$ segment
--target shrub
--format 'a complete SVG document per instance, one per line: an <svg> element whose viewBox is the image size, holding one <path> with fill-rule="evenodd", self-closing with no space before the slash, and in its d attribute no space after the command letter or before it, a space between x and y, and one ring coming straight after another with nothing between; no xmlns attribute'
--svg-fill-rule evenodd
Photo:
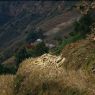
<svg viewBox="0 0 95 95"><path fill-rule="evenodd" d="M66 45L76 41L81 39L84 38L84 35L78 34L75 35L70 37L62 41L62 43L55 49L54 53L56 54L60 54L60 53Z"/></svg>
<svg viewBox="0 0 95 95"><path fill-rule="evenodd" d="M38 44L35 48L31 50L30 55L33 57L41 56L42 54L47 53L48 53L49 50L48 47L47 48L44 42L42 42Z"/></svg>
<svg viewBox="0 0 95 95"><path fill-rule="evenodd" d="M17 65L18 66L20 62L22 62L24 59L29 57L29 56L25 47L24 47L18 51L16 55L16 59Z"/></svg>
<svg viewBox="0 0 95 95"><path fill-rule="evenodd" d="M3 54L0 54L0 63L2 63L4 59L4 58Z"/></svg>
<svg viewBox="0 0 95 95"><path fill-rule="evenodd" d="M19 65L24 59L31 57L36 57L41 55L45 53L48 53L49 50L46 46L44 42L42 42L38 44L34 47L36 48L31 49L27 49L24 47L20 49L17 53L15 57L16 57L17 69Z"/></svg>
<svg viewBox="0 0 95 95"><path fill-rule="evenodd" d="M28 43L35 42L35 40L37 40L39 38L43 39L44 38L43 34L43 30L39 29L40 30L34 30L28 34L27 38L26 39L26 40Z"/></svg>
<svg viewBox="0 0 95 95"><path fill-rule="evenodd" d="M83 16L82 16L78 22L77 20L74 24L74 31L78 32L84 35L90 32L91 29L90 28L91 24L92 26L93 21L91 15L92 14L87 14Z"/></svg>
<svg viewBox="0 0 95 95"><path fill-rule="evenodd" d="M16 72L16 68L12 68L11 66L10 68L3 66L5 65L0 64L0 72L1 76L3 74L15 74Z"/></svg>

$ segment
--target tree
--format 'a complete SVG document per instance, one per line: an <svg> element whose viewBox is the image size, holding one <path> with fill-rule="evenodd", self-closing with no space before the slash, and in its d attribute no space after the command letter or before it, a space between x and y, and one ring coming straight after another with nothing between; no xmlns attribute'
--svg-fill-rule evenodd
<svg viewBox="0 0 95 95"><path fill-rule="evenodd" d="M1 63L0 65L0 74L4 73L3 72L3 67Z"/></svg>
<svg viewBox="0 0 95 95"><path fill-rule="evenodd" d="M28 35L26 39L26 40L28 43L35 42L35 40L37 40L39 38L43 39L44 38L43 34L43 30L39 29L40 30L34 30L30 33Z"/></svg>
<svg viewBox="0 0 95 95"><path fill-rule="evenodd" d="M28 53L25 47L24 47L18 51L16 55L16 59L17 65L18 66L20 62L22 62L24 59L29 57Z"/></svg>
<svg viewBox="0 0 95 95"><path fill-rule="evenodd" d="M48 53L48 48L46 47L44 42L40 43L39 43L36 48L37 54L40 55L45 54L43 53Z"/></svg>
<svg viewBox="0 0 95 95"><path fill-rule="evenodd" d="M45 53L48 53L49 50L48 47L47 48L44 42L39 43L36 47L34 47L36 48L31 51L31 55L32 57L36 57L41 55Z"/></svg>
<svg viewBox="0 0 95 95"><path fill-rule="evenodd" d="M75 22L74 25L74 29L75 31L85 35L85 34L89 33L91 29L90 28L91 24L92 26L93 21L91 15L92 14L85 14L87 15L83 15L80 19L80 20Z"/></svg>
<svg viewBox="0 0 95 95"><path fill-rule="evenodd" d="M34 42L38 37L37 33L34 31L30 33L29 34L26 40L26 41L30 43L30 42Z"/></svg>
<svg viewBox="0 0 95 95"><path fill-rule="evenodd" d="M2 64L0 64L0 74L15 74L17 70L16 68L9 67L9 68L5 66Z"/></svg>

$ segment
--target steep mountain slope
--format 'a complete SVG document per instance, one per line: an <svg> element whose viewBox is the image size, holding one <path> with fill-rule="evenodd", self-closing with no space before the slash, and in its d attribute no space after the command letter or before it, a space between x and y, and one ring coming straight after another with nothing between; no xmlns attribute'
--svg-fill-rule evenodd
<svg viewBox="0 0 95 95"><path fill-rule="evenodd" d="M24 61L20 66L19 71L18 69L16 80L18 80L20 76L21 79L22 77L22 81L18 81L22 83L20 83L19 88L17 88L17 92L15 93L19 93L16 95L26 95L26 93L29 93L29 95L34 93L38 95L39 94L46 94L47 92L47 95L63 95L62 93L64 93L64 95L72 95L94 95L95 93L95 83L93 83L95 80L94 71L94 57L95 59L94 46L95 48L94 42L87 39L86 39L78 42L67 45L63 51L62 56L56 56L45 54L38 58L31 58ZM68 90L71 89L70 91ZM18 86L17 84L16 86ZM53 83L55 84L52 84ZM16 91L16 88L15 89Z"/></svg>
<svg viewBox="0 0 95 95"><path fill-rule="evenodd" d="M30 94L37 95L94 95L95 93L95 82L94 84L95 78L94 74L95 66L95 49L94 51L95 46L95 42L93 39L91 40L87 39L81 40L66 46L63 51L61 55L57 56L49 54L45 54L39 57L35 58L31 58L27 59L21 63L21 64L15 77L14 76L14 81L10 81L13 83L6 85L9 87L9 85L13 87L9 89L11 90L7 93L11 93L10 91L12 91L13 95L32 95ZM6 93L2 95L11 95ZM5 92L8 90L4 88L2 89L5 89ZM3 77L1 76L2 79L7 77ZM1 80L1 83L2 83L3 80ZM1 84L1 86L5 84ZM6 78L8 79L11 77ZM12 89L13 88L15 89Z"/></svg>
<svg viewBox="0 0 95 95"><path fill-rule="evenodd" d="M21 35L22 35L26 32L24 31L27 26L27 25L31 23L31 27L32 25L32 23L42 18L48 14L53 8L54 6L55 8L55 3L52 4L52 2L44 2L48 4L45 4L41 3L41 1L39 2L34 1L32 2L6 2L9 4L4 3L5 5L5 9L10 15L14 14L14 17L7 23L2 27L0 33L1 31L0 38L1 42L0 40L0 46L3 47L3 46L7 46L10 41L12 41L12 42L18 38L19 37L20 39ZM47 6L51 8L47 8L46 7L47 5L49 5ZM6 7L9 7L7 10ZM7 37L8 39L5 38ZM10 8L11 7L13 8Z"/></svg>
<svg viewBox="0 0 95 95"><path fill-rule="evenodd" d="M61 7L64 7L64 3L61 2L20 2L20 5L18 3L14 3L14 2L13 3L11 2L11 3L9 3L10 5L7 5L6 3L5 5L9 6L8 10L9 9L9 13L11 15L12 13L10 13L10 10L12 10L12 12L14 12L15 13L16 10L17 10L15 7L16 6L18 9L20 11L20 9L21 9L21 12L18 12L18 15L15 16L15 19L12 19L12 21L11 22L9 21L10 22L4 25L4 27L3 28L5 29L5 31L12 31L11 33L8 33L11 34L13 32L14 33L14 32L17 32L17 33L20 32L20 33L23 33L23 30L25 30L26 27L27 27L27 23L29 25L30 24L31 27L31 25L30 22L32 22L35 21L35 19L40 18L40 17L44 17L44 16L46 17L46 16L48 16L52 14L53 15L55 13L56 15L59 14L57 12L62 13L63 9L61 10ZM10 6L14 7L14 8L10 8ZM24 10L22 6L26 6L26 7L24 7ZM4 31L2 31L2 29L1 29L1 32L4 32ZM18 7L19 5L21 8ZM4 33L2 34L3 37ZM15 6L12 5L15 4ZM6 11L8 11L7 8ZM27 4L25 5L25 3ZM29 7L28 9L27 7ZM34 7L36 8L34 9ZM18 36L17 34L16 36ZM29 6L30 3L30 6ZM6 26L6 29L5 29ZM6 33L6 34L8 34ZM40 8L41 7L41 8ZM34 9L34 10L33 9ZM61 11L60 11L61 10ZM17 12L16 12L17 13ZM57 13L57 14L56 14ZM43 21L44 22L44 21ZM6 41L5 42L6 42Z"/></svg>
<svg viewBox="0 0 95 95"><path fill-rule="evenodd" d="M29 58L25 60L20 64L17 72L16 75L0 75L0 93L2 93L2 95L95 95L95 31L95 24L93 23L91 34L86 35L86 38L79 40L75 42L70 43L64 47L63 52L62 50L61 55L58 56L50 54L45 54L41 56L34 58ZM63 20L60 25L60 21L57 25L53 26L52 27L50 30L55 29L55 26L58 28L62 26L63 27L64 25ZM43 24L43 21L41 21L42 27L45 28L42 26L48 26L48 24ZM51 31L48 30L50 34L52 34ZM13 62L14 60L14 58L11 59ZM10 63L10 58L8 61ZM49 18L45 19L46 20ZM6 65L6 60L5 63Z"/></svg>
<svg viewBox="0 0 95 95"><path fill-rule="evenodd" d="M47 32L48 32L52 29L59 25L60 24L67 22L66 20L65 22L65 16L64 14L68 12L68 8L69 9L77 2L73 1L68 5L68 3L64 1L31 1L25 2L27 1L7 2L8 1L4 2L2 1L1 3L0 1L0 6L1 8L0 13L5 15L6 17L9 16L10 18L9 20L4 23L4 24L0 29L0 54L6 56L8 51L10 53L8 57L10 57L15 51L15 50L25 43L25 38L26 38L28 33L30 33L33 29L33 27L40 27ZM75 11L70 11L72 16L73 12L76 14L74 17L77 18L79 13ZM50 40L48 38L50 37L45 38L48 39L50 41L52 39L54 39L51 34ZM52 22L54 22L49 26L54 26L50 28L48 28L48 25ZM68 21L71 17L70 18L68 13L68 19L67 17ZM65 29L62 33L63 36L64 33ZM54 30L50 31L52 32ZM46 22L46 27L45 25ZM55 21L56 19L56 23ZM67 25L66 27L68 27Z"/></svg>
<svg viewBox="0 0 95 95"><path fill-rule="evenodd" d="M84 70L92 71L90 70L94 67L95 63L94 65L95 59L94 61L95 55L95 48L94 50L95 46L94 42L95 43L94 41L85 40L82 40L82 41L77 42L73 44L68 45L64 48L63 52L63 56L67 57L68 60L64 63L66 64L64 64L67 69L73 69L77 70L81 68L82 69L86 69Z"/></svg>

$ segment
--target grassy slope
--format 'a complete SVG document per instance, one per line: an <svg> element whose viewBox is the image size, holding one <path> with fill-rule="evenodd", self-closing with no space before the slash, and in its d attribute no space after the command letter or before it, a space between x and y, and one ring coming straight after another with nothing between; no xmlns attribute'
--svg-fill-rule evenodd
<svg viewBox="0 0 95 95"><path fill-rule="evenodd" d="M95 56L95 41L87 40L80 40L82 41L78 41L78 42L67 45L63 50L63 56L67 58L67 60L64 65L66 65L64 66L68 69L75 69L73 70L84 69L90 71L91 69L95 64L94 65L95 61L95 58L94 60Z"/></svg>
<svg viewBox="0 0 95 95"><path fill-rule="evenodd" d="M58 63L56 61L58 57L56 56L50 56L46 55L46 57L44 56L42 56L38 58L31 59L31 58L24 61L20 66L15 78L14 77L14 82L12 76L0 76L1 83L1 91L5 90L6 92L6 94L2 94L5 95L10 95L12 94L7 94L7 92L8 90L8 93L12 93L13 90L13 95L95 95L95 77L91 70L92 66L93 67L95 60L94 61L95 55L95 51L94 46L95 48L95 42L91 41L86 39L87 40L81 40L71 44L67 45L64 49L62 54L63 58L65 57L66 59L64 63L62 61L61 63L61 67L57 66ZM8 84L6 88L6 86L7 82ZM2 86L3 84L4 86L3 88ZM13 88L10 87L13 86ZM14 91L13 89L14 87ZM3 93L2 91L1 93Z"/></svg>
<svg viewBox="0 0 95 95"><path fill-rule="evenodd" d="M49 58L44 58L40 57L35 59L28 59L21 64L14 81L13 82L13 77L9 75L10 76L0 76L0 80L1 82L0 86L1 90L0 89L1 93L6 93L1 95L95 95L95 76L93 72L92 73L92 69L95 65L95 41L92 41L87 39L83 40L85 39L78 41L65 46L65 47L62 53L62 57L65 57L66 59L64 63L63 64L62 62L60 67L56 67L56 62L52 61L48 62L54 64L49 66L43 66L45 65L41 63L46 63ZM38 64L33 64L33 62L37 63ZM53 56L49 57L52 58L53 58ZM43 60L42 62L39 60ZM57 59L56 57L55 59Z"/></svg>
<svg viewBox="0 0 95 95"><path fill-rule="evenodd" d="M18 72L18 77L17 75L16 80L18 80L19 76L23 78L22 82L25 86L23 88L22 84L19 87L20 91L18 90L19 95L25 95L29 90L30 94L29 95L33 93L33 92L37 93L37 95L72 95L94 95L95 93L95 82L94 84L95 78L91 68L94 66L95 62L94 57L95 59L95 42L85 39L87 40L81 40L66 46L63 51L62 56L66 58L66 60L62 65L61 63L61 67L55 67L54 65L49 67L44 68L44 65L43 67L36 65L36 66L31 63L33 63L33 59L29 59L25 61L24 62L21 66ZM45 84L46 89L44 92L43 84ZM49 76L50 73L52 73L52 77ZM31 90L28 89L34 89L32 93ZM37 62L40 64L40 61ZM24 91L24 92L21 91L25 90ZM37 89L35 88L38 87ZM49 58L48 59L49 61ZM56 62L55 63L56 65ZM25 74L26 73L28 74ZM28 83L30 84L27 84ZM53 83L55 84L52 84Z"/></svg>
<svg viewBox="0 0 95 95"><path fill-rule="evenodd" d="M0 75L0 95L14 95L13 92L13 84L14 76L12 75Z"/></svg>
<svg viewBox="0 0 95 95"><path fill-rule="evenodd" d="M82 74L80 73L79 72L78 76L76 72L67 73L62 67L56 67L57 63L53 60L57 60L57 57L51 56L46 55L46 57L42 57L33 59L28 59L21 64L19 69L17 73L17 77L15 79L15 86L16 84L15 90L15 94L18 95L28 95L26 94L31 95L88 95L85 91L86 87L85 80L87 78L83 77L83 72ZM82 79L82 80L79 79L83 78ZM56 63L51 63L54 62ZM47 65L44 65L45 64Z"/></svg>
<svg viewBox="0 0 95 95"><path fill-rule="evenodd" d="M27 80L24 81L25 83L26 89L32 87L31 82L35 83L34 84L33 88L34 87L36 82L38 82L38 88L38 92L36 93L43 93L43 95L47 94L45 93L50 93L49 95L58 95L62 95L60 94L64 93L64 95L94 95L95 93L95 82L94 84L95 79L94 75L92 71L92 68L95 64L95 42L91 40L86 39L84 40L85 39L78 41L74 43L67 45L64 49L62 54L63 54L62 56L66 58L66 61L58 68L54 68L54 66L53 66L49 68L44 68L40 70L41 67L32 66L32 64L30 64L33 60L30 61L30 60L25 61L24 63L19 70L18 75L23 76L24 76L26 71L25 67L26 68L32 73L28 73ZM40 90L42 91L44 89L39 89L40 88L42 88L42 85L44 82L48 84L46 85L52 85L52 81L50 84L49 82L50 78L53 82L57 82L53 88L51 86L49 86L46 92L40 92L39 91ZM56 77L53 77L53 74L51 79L48 75L51 72L55 74ZM39 83L40 79L39 74L41 75L45 75L41 78L43 78L40 85ZM50 89L54 89L54 90L56 94L53 93L52 91L52 94L51 93ZM30 82L30 85L26 85L28 81L29 82ZM61 89L61 92L57 89L56 88L56 87ZM57 72L60 72L61 70L61 75ZM29 81L33 79L35 79L32 81ZM25 88L22 88L22 90L25 89ZM21 95L25 95L23 94L18 94ZM27 93L27 91L23 93ZM28 68L32 67L31 68L31 69ZM46 77L47 75L48 77L48 78ZM37 80L35 80L36 79L37 76ZM31 90L30 92L32 93ZM52 72L51 70L52 68ZM60 87L57 87L58 86Z"/></svg>

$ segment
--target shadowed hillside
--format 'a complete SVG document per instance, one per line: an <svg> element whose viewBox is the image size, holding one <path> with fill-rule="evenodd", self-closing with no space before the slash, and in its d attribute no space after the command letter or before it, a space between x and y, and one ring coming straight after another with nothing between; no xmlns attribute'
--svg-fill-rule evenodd
<svg viewBox="0 0 95 95"><path fill-rule="evenodd" d="M4 1L0 2L0 7L1 11L0 12L2 20L6 20L6 23L5 21L1 21L3 22L1 27L0 28L0 55L3 55L2 59L0 56L0 63L1 63L5 60L14 55L21 46L25 46L27 44L26 39L28 34L32 32L34 28L36 29L40 28L45 32L43 33L46 37L44 39L47 44L48 41L51 45L54 41L56 40L54 40L56 35L60 35L60 33L63 35L65 35L65 31L69 31L67 33L71 32L72 30L71 31L66 28L66 29L61 28L64 27L69 27L68 25L66 26L62 23L68 22L66 21L70 22L70 28L71 26L73 30L72 23L72 22L80 16L79 12L74 9L73 10L73 6L78 2L72 1L68 4L68 2L66 1L27 1L21 1L9 2L7 1L3 2ZM57 28L59 28L57 32L59 33L57 34L58 33L51 34L53 33L52 30L57 31L53 29L59 27ZM71 22L70 20L73 16L74 18ZM49 32L50 34L49 36L47 35ZM2 17L3 13L4 15L2 19ZM62 29L62 33L60 32ZM68 16L67 17L67 18L64 17ZM8 20L5 19L7 18ZM51 31L52 33L50 33ZM63 38L62 36L61 38Z"/></svg>
<svg viewBox="0 0 95 95"><path fill-rule="evenodd" d="M95 95L95 17L94 19L95 13L95 2L85 1L81 2L69 1L35 1L9 2L6 1L5 3L3 2L0 3L0 9L1 7L0 14L12 17L1 24L5 24L1 26L0 36L0 73L0 95ZM3 10L8 10L6 11L3 12Z"/></svg>

